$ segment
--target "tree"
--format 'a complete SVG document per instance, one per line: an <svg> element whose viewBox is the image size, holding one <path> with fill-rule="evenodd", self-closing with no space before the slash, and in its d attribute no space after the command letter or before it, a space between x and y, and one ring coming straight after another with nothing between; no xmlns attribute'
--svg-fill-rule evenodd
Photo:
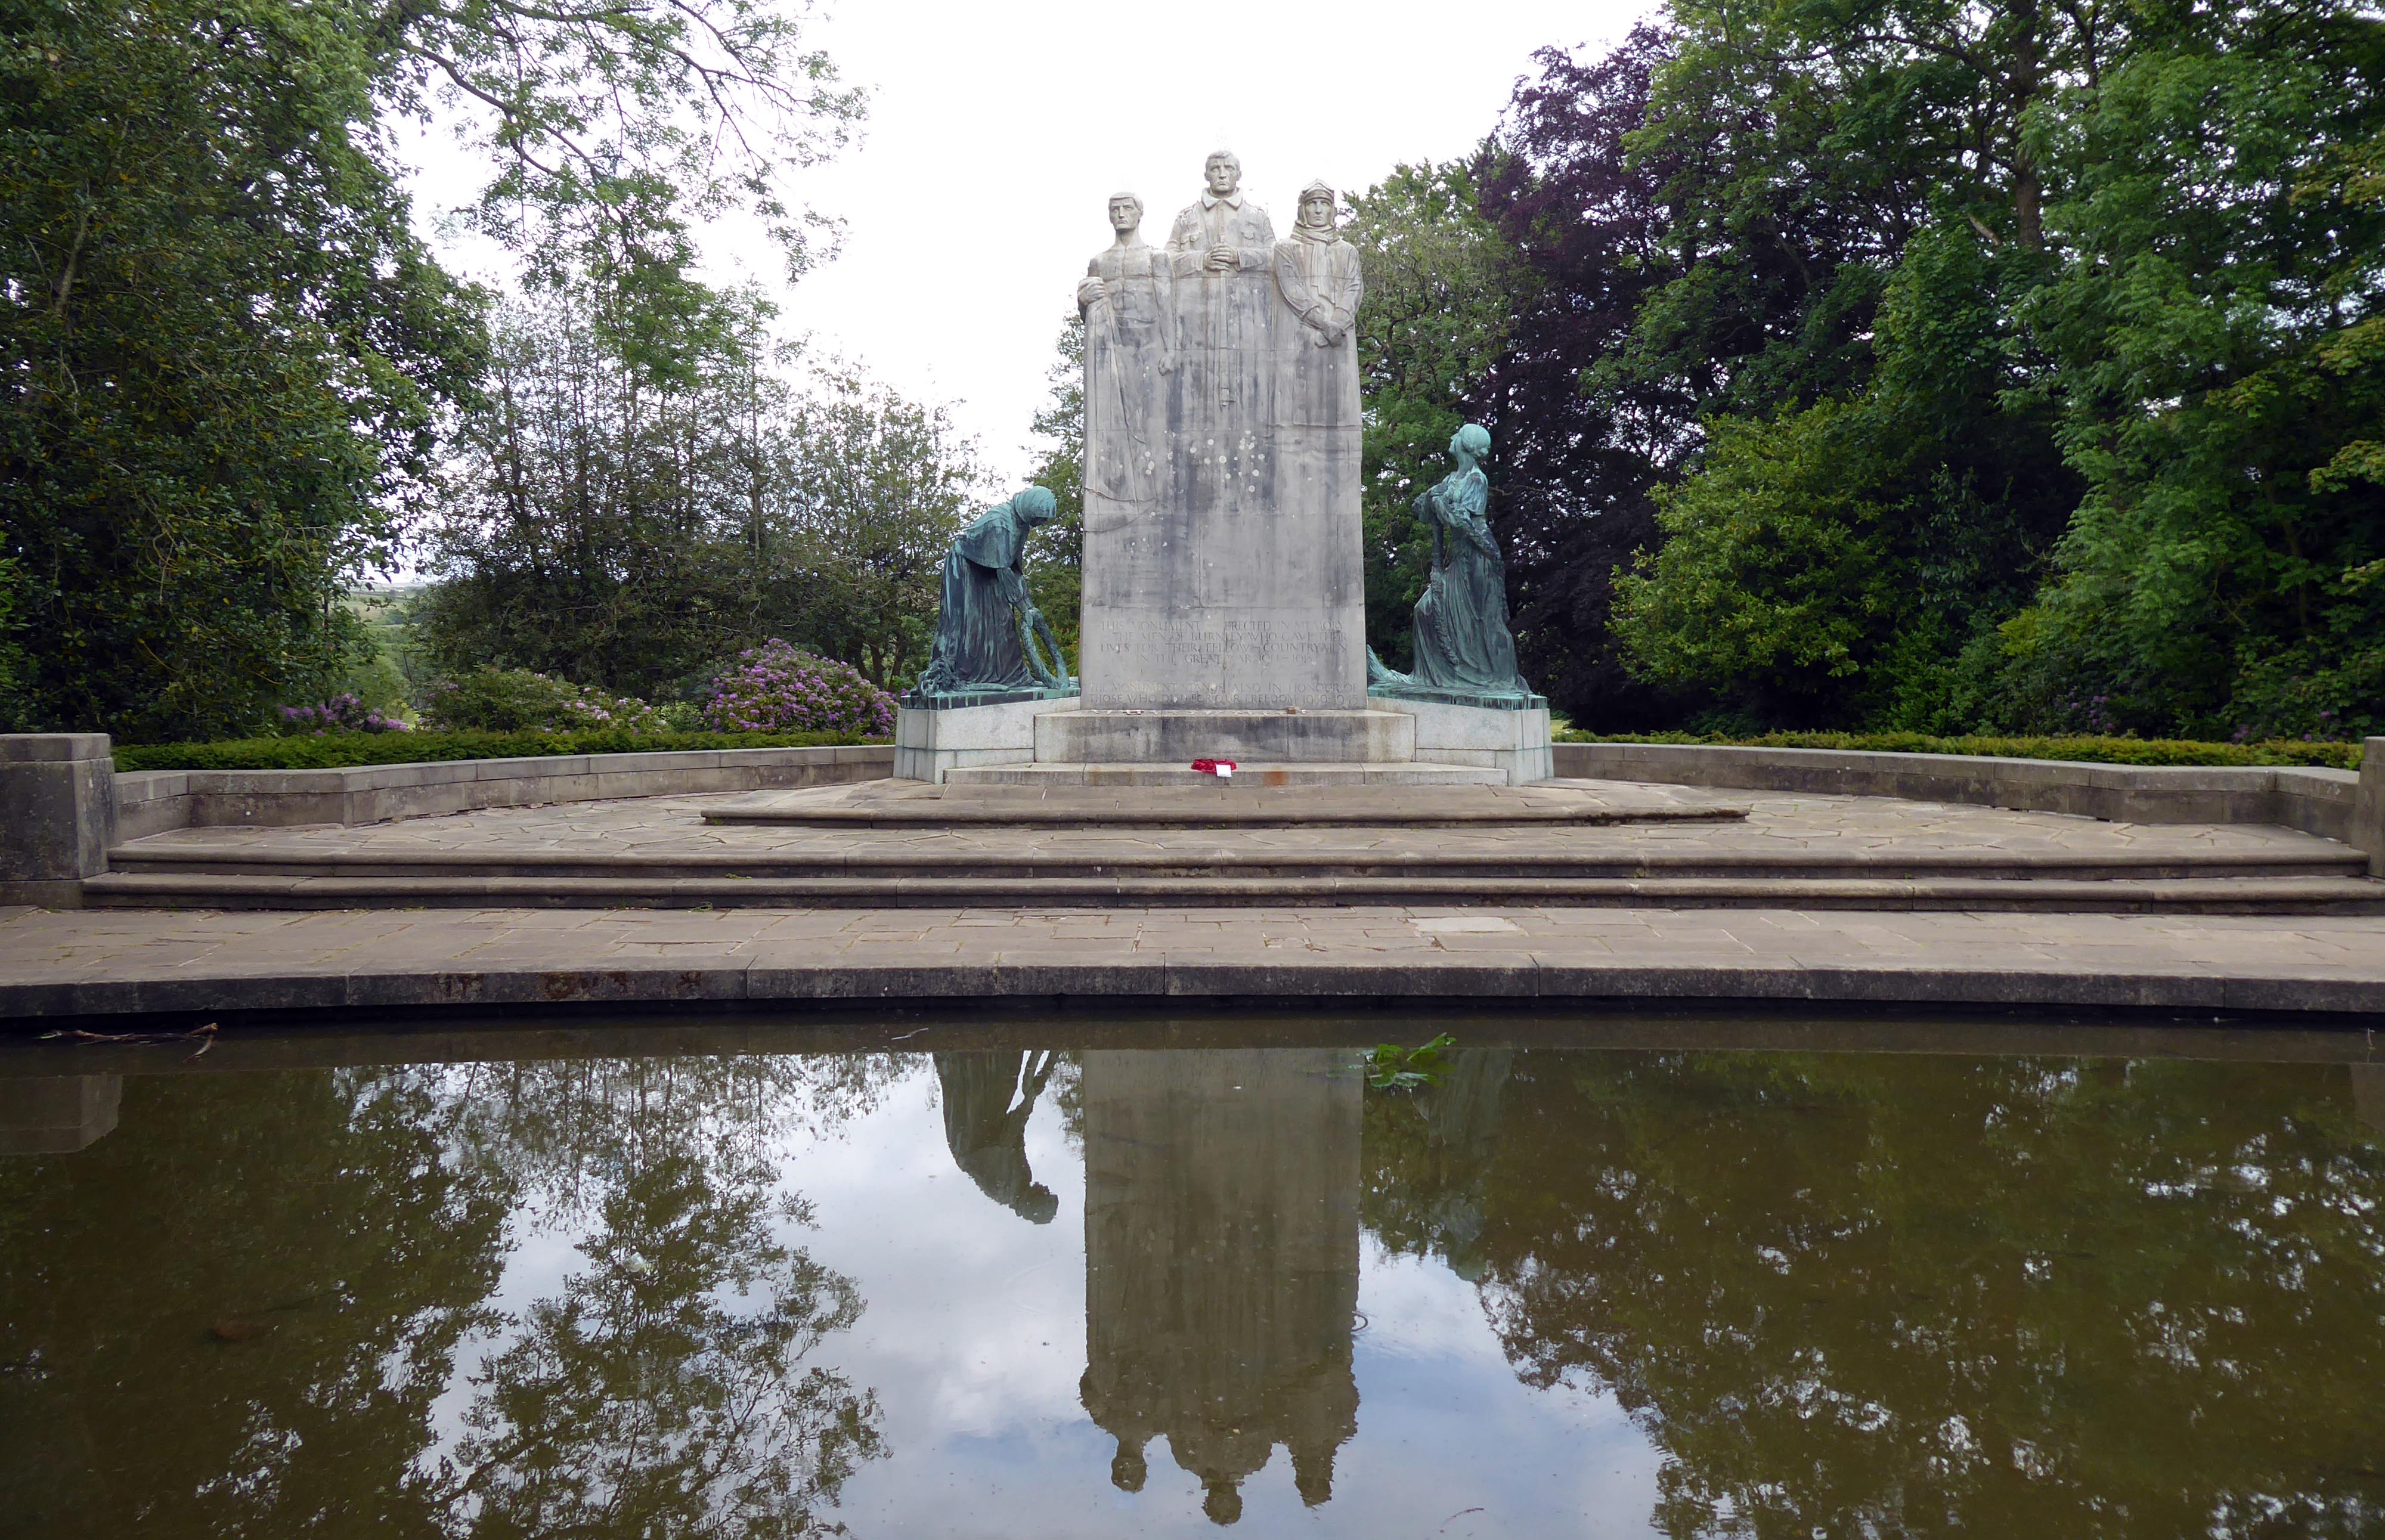
<svg viewBox="0 0 2385 1540"><path fill-rule="evenodd" d="M17 571L19 632L33 644L12 727L103 729L136 739L245 731L288 695L329 682L356 638L336 600L349 576L385 558L401 521L427 493L441 409L467 396L476 367L476 298L443 275L416 241L370 122L376 65L351 12L331 8L6 0L0 11L0 525Z"/></svg>
<svg viewBox="0 0 2385 1540"><path fill-rule="evenodd" d="M1029 477L1030 484L1044 486L1055 495L1055 519L1036 532L1029 543L1029 594L1068 655L1072 670L1081 674L1080 642L1083 550L1084 321L1080 313L1065 322L1047 376L1052 394L1032 420L1032 432L1048 443Z"/></svg>
<svg viewBox="0 0 2385 1540"><path fill-rule="evenodd" d="M714 295L681 326L667 367L631 348L596 319L600 288L593 282L500 311L486 403L462 420L462 457L427 539L436 586L416 602L415 631L432 668L524 667L642 695L680 694L733 652L777 635L853 663L880 685L895 683L924 660L935 617L942 554L982 482L973 449L941 409L910 402L842 362L803 360L768 341L768 307L751 295Z"/></svg>
<svg viewBox="0 0 2385 1540"><path fill-rule="evenodd" d="M2300 0L2241 12L2148 6L2130 46L2082 99L2053 142L2068 185L2046 220L2073 256L2029 305L2028 317L2062 365L2046 393L2059 406L2063 451L2088 484L2042 602L2009 632L2032 706L2051 716L2070 697L2105 695L2121 725L2161 732L2310 733L2341 738L2385 728L2385 496L2373 450L2385 413L2385 203L2375 175L2385 106L2385 34L2369 10L2329 0Z"/></svg>
<svg viewBox="0 0 2385 1540"><path fill-rule="evenodd" d="M1584 63L1556 49L1536 55L1542 73L1520 84L1496 138L1474 169L1482 210L1530 277L1505 350L1466 401L1466 414L1492 432L1495 459L1491 520L1507 557L1512 613L1526 676L1580 724L1607 732L1663 720L1674 707L1627 670L1608 630L1610 574L1655 536L1649 491L1681 460L1694 425L1694 400L1679 385L1646 376L1623 376L1608 364L1635 336L1642 305L1669 269L1665 215L1656 196L1667 173L1662 159L1633 158L1627 142L1646 122L1651 76L1673 47L1664 31L1642 25L1610 56Z"/></svg>
<svg viewBox="0 0 2385 1540"><path fill-rule="evenodd" d="M1410 509L1417 495L1452 467L1446 444L1464 421L1467 401L1505 350L1518 302L1517 287L1529 282L1498 232L1482 217L1467 165L1398 166L1383 182L1350 198L1353 216L1342 232L1360 251L1367 292L1356 334L1365 400L1362 510L1369 644L1393 668L1409 667L1411 616L1429 575L1430 537Z"/></svg>

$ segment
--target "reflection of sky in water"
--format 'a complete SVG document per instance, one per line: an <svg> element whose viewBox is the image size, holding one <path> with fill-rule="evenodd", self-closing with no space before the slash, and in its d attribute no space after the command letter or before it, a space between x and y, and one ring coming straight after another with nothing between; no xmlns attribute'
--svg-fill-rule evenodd
<svg viewBox="0 0 2385 1540"><path fill-rule="evenodd" d="M1163 1434L1148 1448L1148 1482L1138 1495L1111 1485L1112 1437L1089 1419L1079 1388L1086 1367L1085 1166L1048 1091L1026 1126L1025 1148L1035 1178L1059 1199L1053 1221L1038 1225L993 1201L953 1162L935 1078L921 1057L872 1110L828 1133L801 1128L772 1151L782 1188L812 1205L814 1228L783 1227L780 1238L856 1282L867 1307L855 1329L830 1337L806 1361L838 1369L879 1396L887 1458L862 1464L830 1517L862 1535L1195 1535L1219 1533L1203 1512L1201 1482L1178 1466ZM1488 1323L1475 1289L1439 1259L1392 1255L1363 1240L1354 1365L1359 1396L1357 1435L1339 1451L1330 1503L1303 1506L1283 1448L1244 1484L1236 1534L1646 1535L1657 1459L1609 1398L1565 1387L1543 1393L1520 1383ZM521 1213L493 1307L516 1318L590 1264L578 1246L593 1216L538 1229ZM467 1380L504 1342L482 1338L464 1351L434 1421L446 1446L471 1396Z"/></svg>

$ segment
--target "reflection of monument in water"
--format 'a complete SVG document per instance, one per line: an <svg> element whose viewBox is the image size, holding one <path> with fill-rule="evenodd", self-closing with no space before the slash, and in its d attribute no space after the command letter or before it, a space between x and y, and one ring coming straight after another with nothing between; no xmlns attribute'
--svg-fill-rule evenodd
<svg viewBox="0 0 2385 1540"><path fill-rule="evenodd" d="M935 1053L932 1058L939 1081L947 1146L955 1162L989 1197L1038 1224L1047 1223L1056 1215L1057 1196L1033 1178L1025 1146L1025 1129L1055 1061L1052 1052L973 1051Z"/></svg>
<svg viewBox="0 0 2385 1540"><path fill-rule="evenodd" d="M1303 1050L1085 1052L1081 1085L1086 1164L1087 1370L1080 1389L1088 1414L1119 1442L1112 1479L1128 1492L1143 1485L1147 1441L1164 1434L1178 1464L1203 1481L1205 1512L1223 1524L1240 1516L1242 1481L1267 1466L1278 1444L1288 1446L1298 1493L1312 1507L1330 1498L1335 1451L1356 1431L1351 1338L1358 1290L1358 1196L1362 1081L1344 1051Z"/></svg>

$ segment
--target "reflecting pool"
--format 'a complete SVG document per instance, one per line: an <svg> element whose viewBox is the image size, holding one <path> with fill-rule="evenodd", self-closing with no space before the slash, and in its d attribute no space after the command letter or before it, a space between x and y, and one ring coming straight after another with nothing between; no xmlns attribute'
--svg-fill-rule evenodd
<svg viewBox="0 0 2385 1540"><path fill-rule="evenodd" d="M818 1036L743 1030L732 1052L666 1034L329 1039L12 1053L0 1072L0 1525L9 1536L899 1536L1326 1535L2362 1535L2385 1534L2385 1077L2356 1033L2268 1058L2257 1033L2138 1034L2091 1055L1917 1029L1824 1050L1664 1027L1589 1047L1514 1021L1468 1029L1427 1084L1381 1086L1347 1023L1136 1049L1132 1033L905 1032L899 1051L791 1051ZM1367 1030L1417 1042L1443 1025L1378 1018Z"/></svg>

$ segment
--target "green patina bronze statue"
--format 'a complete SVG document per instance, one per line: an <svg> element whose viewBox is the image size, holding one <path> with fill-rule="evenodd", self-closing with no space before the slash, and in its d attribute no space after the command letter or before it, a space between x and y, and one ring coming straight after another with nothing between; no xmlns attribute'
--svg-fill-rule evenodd
<svg viewBox="0 0 2385 1540"><path fill-rule="evenodd" d="M1485 428L1470 422L1460 429L1448 445L1458 468L1417 498L1414 511L1430 526L1433 540L1432 569L1426 592L1413 614L1414 671L1404 674L1391 670L1368 650L1368 693L1381 695L1530 697L1532 692L1518 672L1515 642L1509 627L1503 559L1487 522L1488 481L1479 463L1490 449L1490 435Z"/></svg>
<svg viewBox="0 0 2385 1540"><path fill-rule="evenodd" d="M1076 688L1055 635L1028 595L1024 582L1025 549L1030 533L1056 516L1055 495L1042 486L1030 486L1010 500L977 517L955 541L944 559L940 616L930 661L918 679L914 692L922 696L966 695L1036 691L1066 694Z"/></svg>

